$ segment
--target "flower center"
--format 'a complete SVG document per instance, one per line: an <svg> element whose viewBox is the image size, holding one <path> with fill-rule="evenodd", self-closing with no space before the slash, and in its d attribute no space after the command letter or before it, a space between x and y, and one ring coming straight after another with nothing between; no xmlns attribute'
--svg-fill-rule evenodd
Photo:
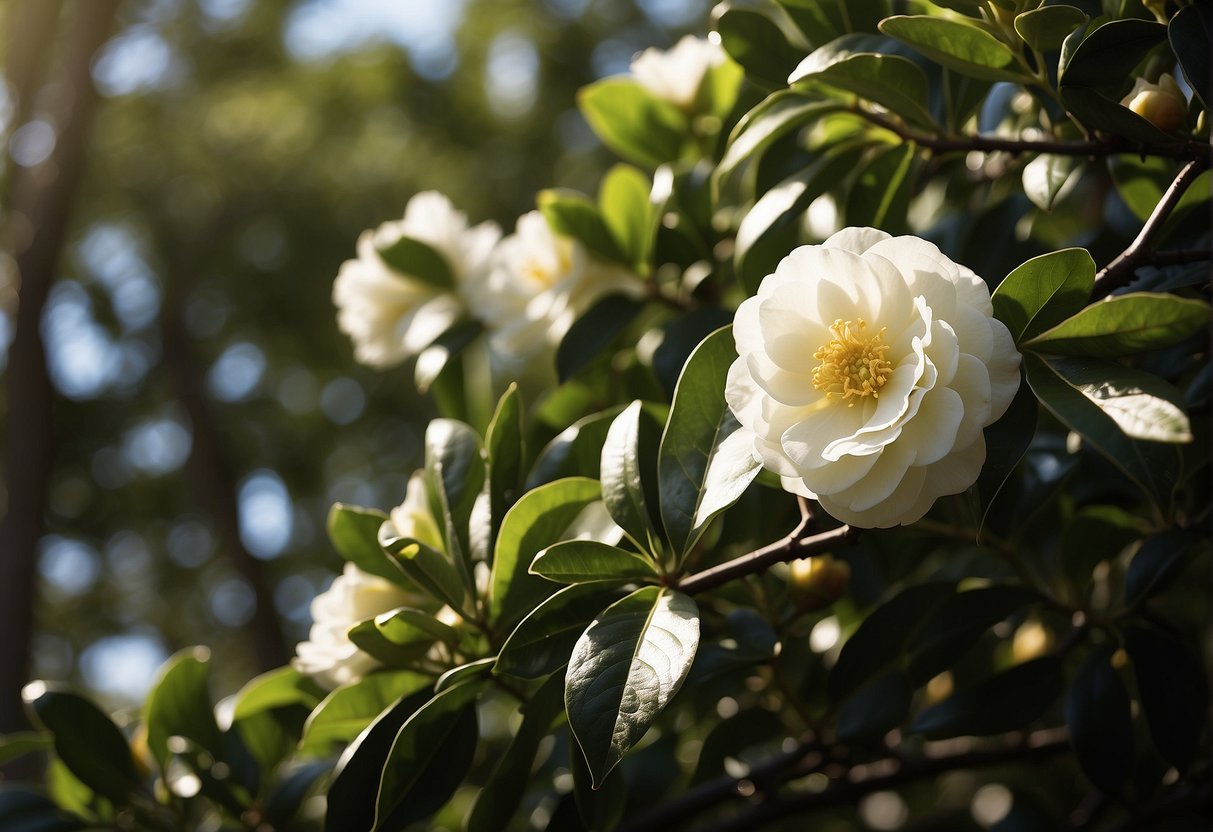
<svg viewBox="0 0 1213 832"><path fill-rule="evenodd" d="M829 328L835 337L816 351L813 356L821 364L811 372L815 388L826 393L828 399L840 399L853 406L858 399L866 397L878 398L880 389L886 382L892 371L892 366L884 357L890 346L882 342L887 328L882 327L875 336L865 337L866 322L862 319L852 322L839 319Z"/></svg>

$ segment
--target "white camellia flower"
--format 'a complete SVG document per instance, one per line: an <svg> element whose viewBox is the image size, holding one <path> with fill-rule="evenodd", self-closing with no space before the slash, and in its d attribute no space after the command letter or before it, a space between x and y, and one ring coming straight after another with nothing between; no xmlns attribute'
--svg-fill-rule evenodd
<svg viewBox="0 0 1213 832"><path fill-rule="evenodd" d="M346 563L342 574L336 578L328 589L312 600L311 609L313 621L308 640L299 644L293 666L300 672L311 677L328 689L359 679L381 664L377 660L354 645L348 637L348 629L359 622L404 606L415 607L426 603L424 596L380 577L367 573L351 563ZM437 525L428 510L422 473L418 472L410 479L404 501L389 514L399 536L411 537L434 547L442 546Z"/></svg>
<svg viewBox="0 0 1213 832"><path fill-rule="evenodd" d="M465 284L479 281L501 232L495 223L484 223L470 229L465 214L456 210L445 196L433 191L415 195L409 202L402 220L384 223L376 229L363 232L357 243L357 258L343 262L333 286L333 301L338 309L338 327L354 341L356 360L373 367L387 367L401 362L423 350L462 315L466 305L460 292ZM456 291L444 289L393 269L377 254L403 237L409 237L430 245L447 260L455 279Z"/></svg>
<svg viewBox="0 0 1213 832"><path fill-rule="evenodd" d="M553 352L575 319L606 294L619 293L637 296L643 293L643 283L625 268L594 258L579 241L555 233L540 212L532 211L519 218L515 233L498 244L483 289L468 294L473 313L486 324L490 351L496 376L506 378L543 370L550 372Z"/></svg>
<svg viewBox="0 0 1213 832"><path fill-rule="evenodd" d="M726 60L726 55L721 45L687 34L669 51L652 48L645 49L630 65L631 74L641 85L658 97L683 109L690 109L706 73Z"/></svg>
<svg viewBox="0 0 1213 832"><path fill-rule="evenodd" d="M728 372L726 399L743 427L752 433L754 458L781 476L785 489L818 500L823 509L839 520L860 527L889 527L921 519L938 497L961 492L976 481L987 453L982 430L1003 415L1018 387L1020 356L1006 327L993 317L989 289L972 271L951 261L929 242L911 236L895 237L871 228L848 228L830 237L823 245L797 247L761 282L757 295L742 302L735 317L734 334L739 356Z"/></svg>

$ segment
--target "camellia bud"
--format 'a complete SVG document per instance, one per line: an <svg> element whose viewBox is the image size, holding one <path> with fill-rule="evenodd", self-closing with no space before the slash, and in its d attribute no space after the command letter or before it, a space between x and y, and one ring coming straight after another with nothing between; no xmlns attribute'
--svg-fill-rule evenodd
<svg viewBox="0 0 1213 832"><path fill-rule="evenodd" d="M813 611L821 609L834 602L844 594L849 584L851 572L848 562L835 560L829 553L808 558L795 560L790 563L790 586L791 596L798 609L805 611Z"/></svg>
<svg viewBox="0 0 1213 832"><path fill-rule="evenodd" d="M1165 132L1174 132L1184 125L1187 115L1187 101L1172 75L1165 73L1160 76L1158 84L1153 84L1142 78L1137 79L1133 88L1122 100L1122 104L1154 125Z"/></svg>

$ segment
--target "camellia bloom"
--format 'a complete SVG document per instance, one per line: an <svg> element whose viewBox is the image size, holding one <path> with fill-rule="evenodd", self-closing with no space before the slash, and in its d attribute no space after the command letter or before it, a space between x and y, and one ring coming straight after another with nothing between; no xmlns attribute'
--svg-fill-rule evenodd
<svg viewBox="0 0 1213 832"><path fill-rule="evenodd" d="M981 279L943 255L933 244L912 236L895 237L871 228L848 228L830 237L823 245L796 248L761 283L757 295L743 302L735 315L734 334L739 357L730 368L725 397L744 429L752 432L754 457L781 476L785 489L819 501L825 512L858 527L888 527L921 519L939 496L962 492L976 481L986 454L982 429L1002 416L1018 388L1020 356L1005 325L993 318L989 290Z"/></svg>
<svg viewBox="0 0 1213 832"><path fill-rule="evenodd" d="M351 563L346 563L342 574L336 578L328 589L312 600L311 609L313 621L308 640L299 644L293 666L300 672L311 677L328 689L357 680L381 664L376 659L355 646L348 636L349 629L359 622L404 606L417 606L429 603L422 594L366 572ZM404 501L390 513L389 522L394 525L399 536L410 537L435 547L442 546L437 526L428 508L422 475L418 472L410 479Z"/></svg>
<svg viewBox="0 0 1213 832"><path fill-rule="evenodd" d="M465 303L460 291L467 282L479 282L501 231L493 222L469 228L465 214L456 210L444 195L431 191L415 195L409 202L402 220L385 223L363 233L357 242L357 258L343 263L333 286L333 301L338 309L338 327L354 341L356 360L371 366L386 367L397 364L425 349L464 313ZM456 290L445 289L391 268L379 254L404 236L426 243L445 258L454 276Z"/></svg>
<svg viewBox="0 0 1213 832"><path fill-rule="evenodd" d="M652 48L645 49L630 65L631 74L641 85L658 97L683 109L690 109L706 74L709 70L724 63L726 56L722 46L687 34L669 51Z"/></svg>
<svg viewBox="0 0 1213 832"><path fill-rule="evenodd" d="M1131 91L1122 99L1121 104L1152 123L1153 125L1166 132L1173 132L1183 126L1186 120L1188 111L1188 102L1172 75L1163 73L1157 84L1151 83L1142 78L1137 78Z"/></svg>
<svg viewBox="0 0 1213 832"><path fill-rule="evenodd" d="M542 368L550 371L553 352L575 319L606 294L621 293L635 296L643 293L643 284L625 268L595 258L577 241L554 232L540 212L529 212L518 219L516 232L499 243L483 290L468 294L472 310L488 327L488 342L496 373L506 378Z"/></svg>

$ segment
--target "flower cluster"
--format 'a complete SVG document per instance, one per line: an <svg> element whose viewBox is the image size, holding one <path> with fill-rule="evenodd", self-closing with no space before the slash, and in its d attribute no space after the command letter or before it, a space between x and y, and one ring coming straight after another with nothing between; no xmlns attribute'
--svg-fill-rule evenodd
<svg viewBox="0 0 1213 832"><path fill-rule="evenodd" d="M860 527L887 527L919 520L940 496L962 492L976 481L986 454L982 429L1002 416L1018 388L1020 356L1006 327L994 317L986 282L942 254L933 244L915 237L895 237L871 228L848 228L818 245L794 249L738 309L733 330L739 356L729 371L726 399L740 422L753 435L753 454L765 467L779 474L786 489L817 500L833 517Z"/></svg>

